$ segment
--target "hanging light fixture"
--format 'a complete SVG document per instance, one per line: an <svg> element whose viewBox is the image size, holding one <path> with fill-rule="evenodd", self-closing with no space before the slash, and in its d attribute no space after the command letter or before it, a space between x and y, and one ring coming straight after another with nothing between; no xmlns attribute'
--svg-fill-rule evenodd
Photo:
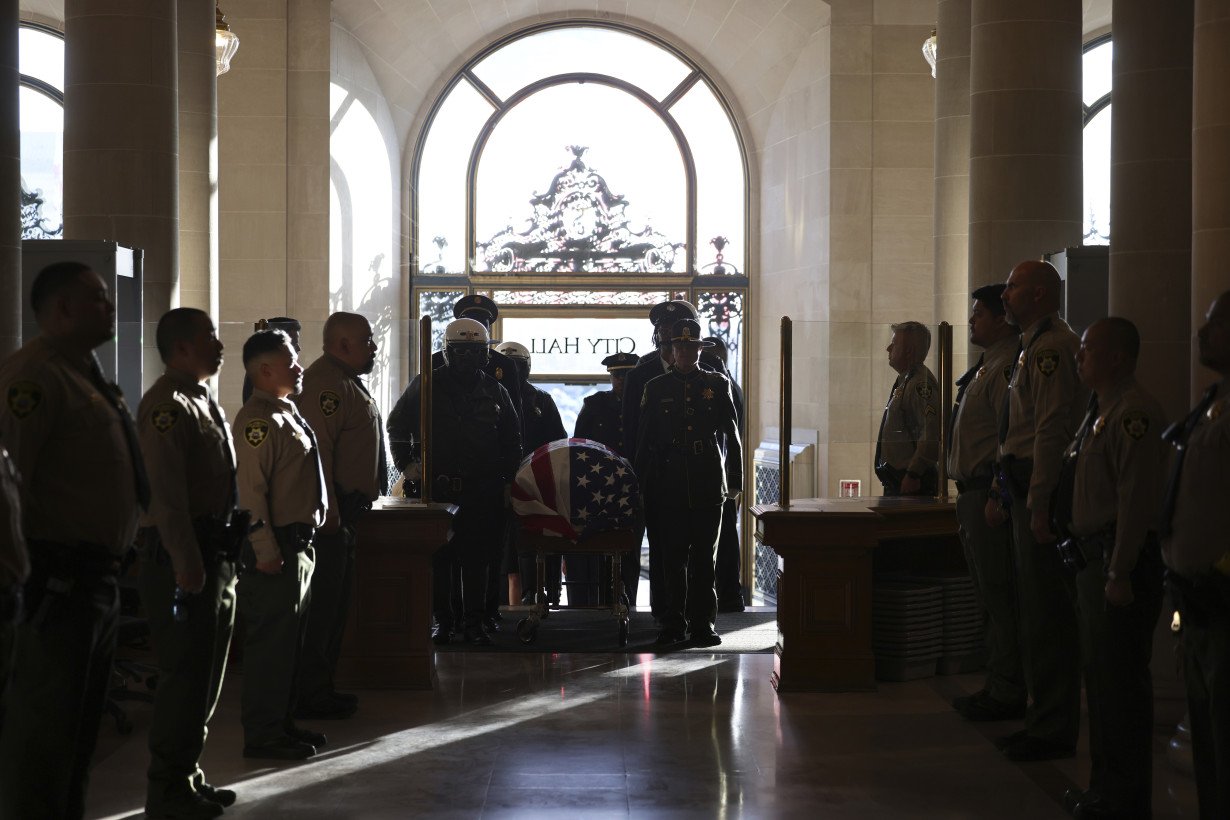
<svg viewBox="0 0 1230 820"><path fill-rule="evenodd" d="M931 77L936 78L936 67L938 52L938 41L936 29L933 29L930 35L924 42L922 46L922 51L923 55L931 69Z"/></svg>
<svg viewBox="0 0 1230 820"><path fill-rule="evenodd" d="M217 75L220 76L229 70L231 60L234 56L239 46L239 38L231 30L220 8L216 3L216 28L215 32L216 60L216 67Z"/></svg>

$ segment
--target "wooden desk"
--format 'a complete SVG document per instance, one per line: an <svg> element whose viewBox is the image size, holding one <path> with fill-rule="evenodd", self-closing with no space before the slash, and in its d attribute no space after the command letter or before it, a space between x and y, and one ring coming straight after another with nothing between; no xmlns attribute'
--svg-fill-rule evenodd
<svg viewBox="0 0 1230 820"><path fill-rule="evenodd" d="M441 504L425 505L388 497L379 499L358 525L356 569L349 616L335 680L339 687L365 689L431 689L435 686L434 650L430 640L431 606L431 556L445 542L455 507Z"/></svg>
<svg viewBox="0 0 1230 820"><path fill-rule="evenodd" d="M859 691L875 689L875 661L872 649L872 579L875 571L919 571L965 567L959 542L954 501L870 497L857 499L810 499L794 501L787 510L775 505L762 505L751 508L756 521L755 537L778 555L778 638L772 682L778 693L793 691Z"/></svg>

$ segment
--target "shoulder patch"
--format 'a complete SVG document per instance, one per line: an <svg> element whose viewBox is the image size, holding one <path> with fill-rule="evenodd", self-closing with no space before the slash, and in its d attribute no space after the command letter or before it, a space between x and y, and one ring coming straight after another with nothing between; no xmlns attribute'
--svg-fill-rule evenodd
<svg viewBox="0 0 1230 820"><path fill-rule="evenodd" d="M173 428L179 419L180 407L174 402L164 402L155 406L151 413L151 422L158 433L165 434Z"/></svg>
<svg viewBox="0 0 1230 820"><path fill-rule="evenodd" d="M267 437L269 432L269 422L263 419L252 419L245 425L244 434L244 439L252 448L258 448L263 444Z"/></svg>
<svg viewBox="0 0 1230 820"><path fill-rule="evenodd" d="M1150 426L1150 420L1146 413L1140 410L1129 410L1123 414L1122 422L1124 430L1128 436L1135 440L1139 440L1147 434Z"/></svg>
<svg viewBox="0 0 1230 820"><path fill-rule="evenodd" d="M30 381L20 381L11 384L7 392L7 403L10 410L20 421L33 413L41 405L42 395L40 384Z"/></svg>
<svg viewBox="0 0 1230 820"><path fill-rule="evenodd" d="M1035 357L1035 361L1038 371L1043 375L1047 377L1051 376L1058 370L1060 361L1060 351L1048 348L1039 352Z"/></svg>
<svg viewBox="0 0 1230 820"><path fill-rule="evenodd" d="M916 391L921 398L925 400L929 400L933 394L934 390L928 382L922 381L916 387Z"/></svg>
<svg viewBox="0 0 1230 820"><path fill-rule="evenodd" d="M331 390L323 390L319 395L318 400L321 411L325 417L330 417L336 413L341 407L341 399L338 393Z"/></svg>

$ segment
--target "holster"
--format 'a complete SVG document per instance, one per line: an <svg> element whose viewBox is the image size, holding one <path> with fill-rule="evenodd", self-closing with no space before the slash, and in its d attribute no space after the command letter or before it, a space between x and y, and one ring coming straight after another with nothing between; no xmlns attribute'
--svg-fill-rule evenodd
<svg viewBox="0 0 1230 820"><path fill-rule="evenodd" d="M203 516L193 520L194 530L201 550L203 562L207 564L239 561L243 544L248 534L251 518L248 510L237 510L231 515L229 523L210 516Z"/></svg>
<svg viewBox="0 0 1230 820"><path fill-rule="evenodd" d="M272 528L276 540L282 553L283 560L287 565L296 561L299 554L307 550L311 545L316 530L312 525L300 523L286 525Z"/></svg>
<svg viewBox="0 0 1230 820"><path fill-rule="evenodd" d="M905 477L906 471L892 467L886 461L876 465L874 470L877 477L881 482L885 489L892 494L897 494L900 490L901 481Z"/></svg>
<svg viewBox="0 0 1230 820"><path fill-rule="evenodd" d="M87 584L95 583L105 578L113 578L119 571L120 561L107 546L82 542L74 546L39 540L29 540L28 544L31 572L23 590L26 618L35 629L39 628L58 604L69 597L78 583Z"/></svg>
<svg viewBox="0 0 1230 820"><path fill-rule="evenodd" d="M1175 607L1181 614L1182 622L1205 626L1218 618L1223 618L1230 614L1230 579L1218 572L1210 570L1192 579L1167 570L1165 576L1165 584Z"/></svg>

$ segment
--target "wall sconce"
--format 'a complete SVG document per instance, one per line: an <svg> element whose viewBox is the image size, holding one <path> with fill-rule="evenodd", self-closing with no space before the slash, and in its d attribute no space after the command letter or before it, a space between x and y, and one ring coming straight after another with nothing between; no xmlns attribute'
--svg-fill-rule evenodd
<svg viewBox="0 0 1230 820"><path fill-rule="evenodd" d="M215 35L216 57L216 67L217 75L220 76L229 70L231 60L234 56L239 46L239 38L232 31L218 5L216 3L216 26Z"/></svg>
<svg viewBox="0 0 1230 820"><path fill-rule="evenodd" d="M938 41L936 29L933 29L930 35L924 42L922 46L922 51L923 55L931 69L931 77L936 78L936 67L938 52Z"/></svg>

